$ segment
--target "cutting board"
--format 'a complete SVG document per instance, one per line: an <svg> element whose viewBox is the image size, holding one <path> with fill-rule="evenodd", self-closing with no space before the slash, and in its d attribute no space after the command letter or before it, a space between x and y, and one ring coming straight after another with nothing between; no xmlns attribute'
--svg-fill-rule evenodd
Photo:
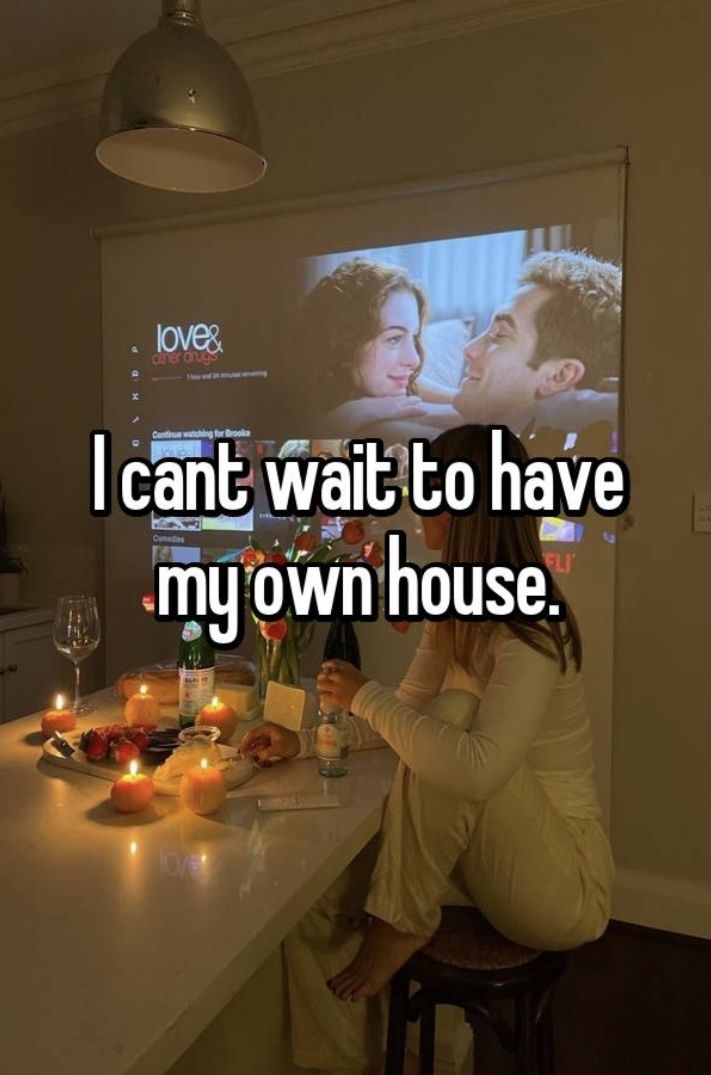
<svg viewBox="0 0 711 1075"><path fill-rule="evenodd" d="M86 758L85 754L77 749L70 758L62 755L52 740L48 739L43 744L43 760L53 765L108 781L113 782L126 773L126 766L109 761L93 762ZM231 762L230 766L223 770L228 791L247 782L257 772L257 768L251 761L240 758L236 748L217 744L223 758ZM179 795L179 778L169 781L156 783L157 794ZM67 732L64 737L73 745L78 747L81 731ZM155 767L147 765L141 768L148 776L153 774Z"/></svg>

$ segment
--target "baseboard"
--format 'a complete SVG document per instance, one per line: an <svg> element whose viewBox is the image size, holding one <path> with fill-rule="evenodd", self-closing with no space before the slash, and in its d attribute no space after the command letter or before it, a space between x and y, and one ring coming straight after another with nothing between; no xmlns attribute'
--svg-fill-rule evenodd
<svg viewBox="0 0 711 1075"><path fill-rule="evenodd" d="M711 940L711 886L628 869L618 869L613 896L612 917L620 921Z"/></svg>

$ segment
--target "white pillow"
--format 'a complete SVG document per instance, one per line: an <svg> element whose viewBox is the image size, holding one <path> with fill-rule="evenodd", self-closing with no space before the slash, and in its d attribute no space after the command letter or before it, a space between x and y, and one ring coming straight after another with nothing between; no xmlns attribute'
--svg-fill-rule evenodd
<svg viewBox="0 0 711 1075"><path fill-rule="evenodd" d="M427 323L424 328L423 337L425 360L420 376L428 381L447 389L457 389L461 382L465 368L464 349L471 338L471 322L460 319L451 319Z"/></svg>

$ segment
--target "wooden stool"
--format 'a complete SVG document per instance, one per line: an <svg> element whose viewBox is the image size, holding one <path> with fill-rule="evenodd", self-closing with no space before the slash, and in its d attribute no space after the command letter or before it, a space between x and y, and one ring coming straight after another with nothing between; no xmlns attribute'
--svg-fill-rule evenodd
<svg viewBox="0 0 711 1075"><path fill-rule="evenodd" d="M510 942L495 930L476 909L463 907L444 907L439 929L427 946L410 959L392 981L389 1014L385 1075L402 1075L405 1055L407 1022L420 1020L420 1075L434 1075L436 1005L447 1004L462 1008L471 1027L479 1018L490 1026L504 1049L516 1056L516 1075L553 1075L553 1055L552 997L567 963L567 954L563 952L539 952ZM415 982L420 988L410 997L410 983ZM513 1008L513 1019L505 1016L510 1001Z"/></svg>

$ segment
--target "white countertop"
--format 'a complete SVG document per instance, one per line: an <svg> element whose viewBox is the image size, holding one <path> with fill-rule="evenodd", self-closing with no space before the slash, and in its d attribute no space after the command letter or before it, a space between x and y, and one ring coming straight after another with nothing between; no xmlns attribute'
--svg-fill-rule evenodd
<svg viewBox="0 0 711 1075"><path fill-rule="evenodd" d="M18 1075L44 1075L58 1067L75 1075L160 1075L201 1032L378 829L396 760L387 748L351 755L347 778L323 781L313 760L291 762L257 774L248 784L232 792L219 814L203 819L183 809L179 799L155 796L155 809L143 815L118 815L108 803L110 783L41 762L38 715L0 726L0 970L3 998L0 1015L3 1069ZM257 793L321 792L326 786L342 798L342 808L263 815L254 808ZM120 705L107 690L93 697L101 712L82 719L81 727L120 719Z"/></svg>

